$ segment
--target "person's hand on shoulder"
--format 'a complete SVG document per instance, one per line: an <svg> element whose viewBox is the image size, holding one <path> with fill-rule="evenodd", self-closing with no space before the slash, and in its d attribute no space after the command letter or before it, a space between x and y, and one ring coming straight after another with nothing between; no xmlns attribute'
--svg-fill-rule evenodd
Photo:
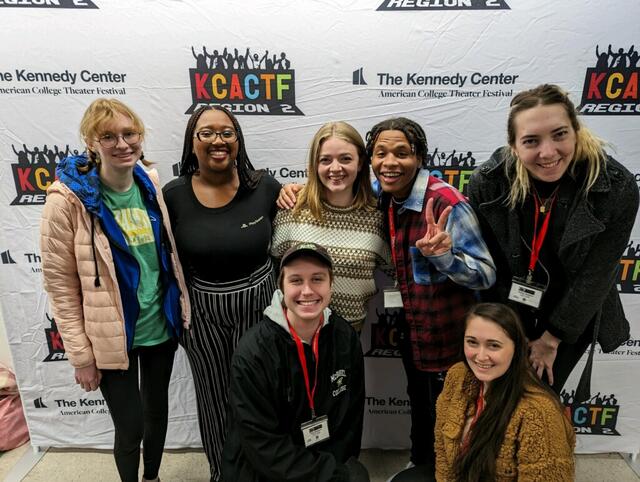
<svg viewBox="0 0 640 482"><path fill-rule="evenodd" d="M291 183L289 184L285 184L281 189L278 197L276 201L277 206L282 209L290 209L294 208L297 200L297 195L304 185L300 184Z"/></svg>

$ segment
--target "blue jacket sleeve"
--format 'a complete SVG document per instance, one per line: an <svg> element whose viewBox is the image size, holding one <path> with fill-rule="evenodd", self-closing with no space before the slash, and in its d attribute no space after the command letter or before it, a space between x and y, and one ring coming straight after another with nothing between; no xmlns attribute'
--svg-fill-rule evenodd
<svg viewBox="0 0 640 482"><path fill-rule="evenodd" d="M482 237L478 221L470 205L465 202L460 202L453 207L448 219L446 229L450 234L453 248L448 252L440 255L426 257L437 271L445 275L458 284L471 289L487 289L495 283L496 277L495 265L487 247Z"/></svg>

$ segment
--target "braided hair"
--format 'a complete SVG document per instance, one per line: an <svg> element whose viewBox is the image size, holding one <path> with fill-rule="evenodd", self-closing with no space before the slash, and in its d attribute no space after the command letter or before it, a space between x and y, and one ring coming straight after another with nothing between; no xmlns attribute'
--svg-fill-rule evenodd
<svg viewBox="0 0 640 482"><path fill-rule="evenodd" d="M242 188L251 190L255 189L265 171L263 170L256 170L251 163L245 148L245 144L243 134L237 119L230 111L223 107L218 105L206 105L199 108L193 113L188 121L185 133L183 148L179 172L180 176L186 176L195 172L198 170L198 162L197 157L193 151L193 143L195 127L199 119L204 112L211 110L217 110L226 114L231 121L237 134L238 149L238 153L235 161L237 168L241 190Z"/></svg>
<svg viewBox="0 0 640 482"><path fill-rule="evenodd" d="M420 162L422 167L427 167L427 158L428 146L425 133L421 126L416 122L404 117L385 119L372 127L372 128L366 135L366 152L370 159L373 157L373 152L375 144L381 132L391 130L401 131L406 137L412 148L412 151Z"/></svg>

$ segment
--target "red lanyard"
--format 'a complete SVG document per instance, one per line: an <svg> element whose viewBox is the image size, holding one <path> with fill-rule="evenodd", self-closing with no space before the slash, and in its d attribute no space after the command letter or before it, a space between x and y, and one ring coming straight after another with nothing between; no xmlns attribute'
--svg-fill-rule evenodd
<svg viewBox="0 0 640 482"><path fill-rule="evenodd" d="M319 331L323 323L323 316L320 317L320 320L312 341L312 349L315 359L315 375L313 388L310 387L309 375L306 361L306 357L302 341L293 328L288 318L287 310L285 309L284 313L293 339L296 344L299 360L302 367L303 374L312 417L314 420L316 417L314 399L317 383L317 379L319 360Z"/></svg>
<svg viewBox="0 0 640 482"><path fill-rule="evenodd" d="M555 202L557 189L551 196L548 211L540 208L546 208L546 203L541 205L539 198L536 192L534 195L535 208L534 217L534 231L531 249L531 255L528 269L527 280L530 284L532 280L533 272L538 261L541 248L546 237L550 220L551 211ZM538 234L538 223L540 213L546 214Z"/></svg>
<svg viewBox="0 0 640 482"><path fill-rule="evenodd" d="M479 393L477 397L476 404L476 411L472 420L471 425L472 429L475 424L480 414L483 411L484 407L484 383L481 383L480 386Z"/></svg>
<svg viewBox="0 0 640 482"><path fill-rule="evenodd" d="M467 433L464 439L462 444L462 448L463 452L467 450L469 441L470 434L477 421L480 415L484 408L484 385L481 381L480 385L480 389L476 401L476 410L470 425Z"/></svg>
<svg viewBox="0 0 640 482"><path fill-rule="evenodd" d="M393 205L393 201L390 200L388 212L388 218L390 235L391 253L392 259L395 267L397 267L395 248L396 231L395 226Z"/></svg>

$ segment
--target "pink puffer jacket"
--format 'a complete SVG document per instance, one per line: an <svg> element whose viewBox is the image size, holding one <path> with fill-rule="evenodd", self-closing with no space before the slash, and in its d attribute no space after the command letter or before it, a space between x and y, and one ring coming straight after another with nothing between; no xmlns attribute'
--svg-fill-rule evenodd
<svg viewBox="0 0 640 482"><path fill-rule="evenodd" d="M102 230L99 222L95 222L95 253L101 284L95 287L95 271L91 227L91 217L78 197L65 185L56 180L49 188L40 223L42 262L44 284L59 331L63 339L66 353L71 364L78 369L95 363L99 369L127 369L129 365L123 310L113 259L108 239ZM180 301L184 328L188 330L190 322L190 305L186 285L169 222L169 218L156 171L146 171L155 186L158 202L171 247L171 258L177 282L181 292Z"/></svg>

